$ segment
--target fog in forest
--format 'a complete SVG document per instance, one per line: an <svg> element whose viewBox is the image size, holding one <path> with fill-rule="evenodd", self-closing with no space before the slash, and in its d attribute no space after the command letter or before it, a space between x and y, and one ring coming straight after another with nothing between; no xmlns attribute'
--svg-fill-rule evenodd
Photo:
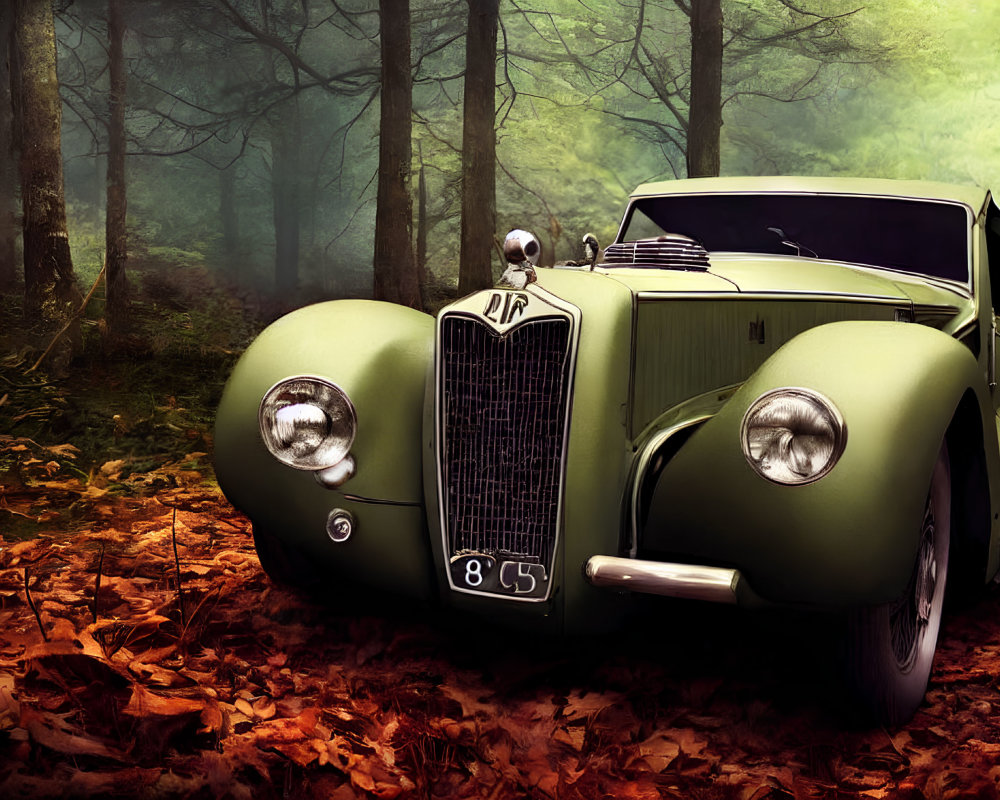
<svg viewBox="0 0 1000 800"><path fill-rule="evenodd" d="M527 293L499 291L477 308L489 320L502 295L520 317L477 326L459 304L436 330L429 315L385 303L331 303L258 333L281 315L313 301L360 296L434 312L501 276L501 240L515 226L537 234L544 265L583 258L583 234L612 242L629 194L642 182L714 175L865 176L1000 187L1000 0L0 0L0 766L0 797L415 797L572 798L996 797L1000 778L1000 587L983 584L995 447L988 382L994 379L989 286L960 297L935 278L841 280L814 260L777 257L748 286L793 291L744 294L738 303L667 303L639 318L640 287L743 285L739 263L713 277L680 272L635 282L634 309L621 283L550 271L539 286L580 278L579 294L526 307ZM811 551L849 562L806 523L813 504L829 530L841 505L847 544L869 537L882 556L840 600L881 604L837 614L836 571L810 573L830 608L771 608L806 581L795 559ZM690 574L729 575L700 601L628 597L625 569L604 586L589 556L630 551L652 576L651 558L703 563ZM930 688L912 723L883 727L861 719L835 682L837 654L883 711ZM882 602L908 563L888 561L908 519L921 528L905 602ZM742 543L785 507L800 521L806 546L781 549L782 534ZM629 621L622 637L555 637L576 608L599 626ZM501 547L460 540L455 514L504 532ZM687 596L694 578L645 580L635 588ZM450 614L505 601L498 578L526 613ZM945 574L955 602L930 665ZM787 504L767 461L778 449L789 453ZM759 586L742 556L759 545L772 557ZM833 467L849 434L851 443L830 490L815 482ZM592 313L613 282L624 304ZM770 226L796 254L816 253ZM730 601L762 608L755 623ZM844 293L865 280L879 296ZM854 348L868 325L875 348Z"/></svg>
<svg viewBox="0 0 1000 800"><path fill-rule="evenodd" d="M380 88L379 15L376 0L164 0L124 3L129 273L162 267L179 276L206 270L261 293L272 292L283 270L293 269L303 297L370 296L377 187ZM1000 179L1000 77L996 74L1000 0L898 0L862 5L852 0L724 1L720 174L832 174L924 179L990 185ZM514 225L536 231L552 259L578 258L582 233L593 231L603 243L613 238L628 191L643 181L684 177L691 35L684 3L592 0L502 0L497 40L496 145L496 232L500 236ZM412 90L412 163L413 231L425 233L426 281L448 290L458 275L465 38L469 6L459 0L414 0L410 3ZM107 2L62 0L55 6L70 241L79 282L88 286L100 268L103 250L107 127Z"/></svg>

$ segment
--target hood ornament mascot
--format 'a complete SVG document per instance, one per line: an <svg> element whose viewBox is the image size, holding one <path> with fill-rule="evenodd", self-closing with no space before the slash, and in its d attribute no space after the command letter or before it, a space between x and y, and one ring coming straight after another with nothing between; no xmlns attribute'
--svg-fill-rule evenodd
<svg viewBox="0 0 1000 800"><path fill-rule="evenodd" d="M522 289L527 285L537 280L534 267L538 262L541 252L541 245L535 236L527 231L516 229L511 231L506 235L503 247L504 255L508 263L507 268L500 279L499 285L516 289Z"/></svg>

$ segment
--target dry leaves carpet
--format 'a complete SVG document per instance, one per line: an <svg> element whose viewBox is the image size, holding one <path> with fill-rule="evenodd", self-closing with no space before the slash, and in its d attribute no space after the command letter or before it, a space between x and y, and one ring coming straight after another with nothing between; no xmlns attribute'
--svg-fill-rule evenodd
<svg viewBox="0 0 1000 800"><path fill-rule="evenodd" d="M203 456L122 478L123 464L114 462L88 475L71 471L72 448L44 448L27 439L0 438L0 449L16 456L16 468L0 473L0 532L19 519L42 524L42 534L22 542L0 536L0 797L277 798L731 798L996 797L1000 768L1000 596L995 592L948 621L928 700L909 727L890 732L853 723L801 637L802 623L660 605L631 633L586 642L530 643L504 632L471 633L430 615L376 614L360 597L313 600L272 586L262 573L252 548L248 522L228 505L203 473L210 472ZM43 529L53 507L71 509L72 524Z"/></svg>

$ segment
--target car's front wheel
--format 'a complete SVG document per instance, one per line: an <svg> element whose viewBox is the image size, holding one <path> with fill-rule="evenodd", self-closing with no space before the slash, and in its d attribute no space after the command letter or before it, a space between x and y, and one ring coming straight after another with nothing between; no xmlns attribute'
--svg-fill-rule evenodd
<svg viewBox="0 0 1000 800"><path fill-rule="evenodd" d="M892 603L859 609L853 612L848 624L847 661L848 678L864 706L879 723L890 726L902 725L911 718L924 698L935 652L943 607L949 555L951 490L947 451L942 444L934 470L922 520L917 558L910 581L902 597Z"/></svg>

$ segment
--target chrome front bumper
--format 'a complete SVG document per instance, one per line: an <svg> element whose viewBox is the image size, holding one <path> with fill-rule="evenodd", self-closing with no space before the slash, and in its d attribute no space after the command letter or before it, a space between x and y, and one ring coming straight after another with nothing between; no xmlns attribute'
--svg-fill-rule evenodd
<svg viewBox="0 0 1000 800"><path fill-rule="evenodd" d="M596 586L623 589L629 591L719 603L736 604L738 587L748 589L745 585L741 587L742 576L739 570L607 556L592 556L586 563L585 574L590 583Z"/></svg>

